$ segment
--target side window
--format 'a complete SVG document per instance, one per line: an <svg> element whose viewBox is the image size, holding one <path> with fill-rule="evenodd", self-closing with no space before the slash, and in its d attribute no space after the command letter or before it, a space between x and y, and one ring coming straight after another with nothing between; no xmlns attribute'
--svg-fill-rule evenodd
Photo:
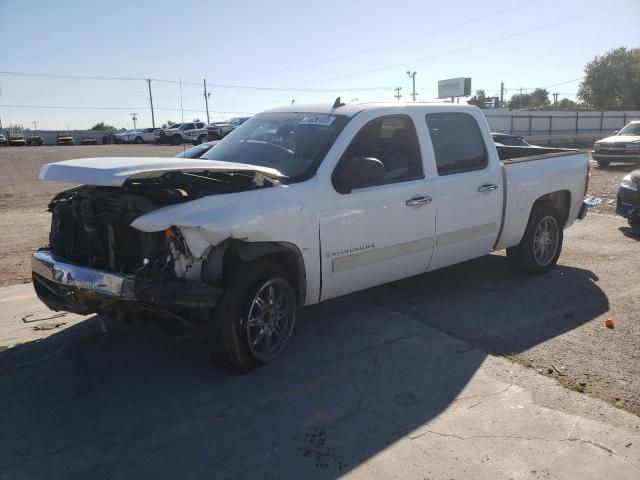
<svg viewBox="0 0 640 480"><path fill-rule="evenodd" d="M196 128L200 129L204 128L204 123L197 123L196 126Z"/></svg>
<svg viewBox="0 0 640 480"><path fill-rule="evenodd" d="M336 170L340 170L350 159L358 157L370 157L378 159L383 164L385 171L383 180L366 184L358 184L356 188L361 188L411 180L424 177L421 156L414 124L410 117L406 115L390 115L373 120L366 124L357 134L343 155Z"/></svg>
<svg viewBox="0 0 640 480"><path fill-rule="evenodd" d="M488 162L488 156L479 127L473 117L464 113L439 113L426 115L426 121L432 141L436 163L439 175L445 175L485 169Z"/></svg>

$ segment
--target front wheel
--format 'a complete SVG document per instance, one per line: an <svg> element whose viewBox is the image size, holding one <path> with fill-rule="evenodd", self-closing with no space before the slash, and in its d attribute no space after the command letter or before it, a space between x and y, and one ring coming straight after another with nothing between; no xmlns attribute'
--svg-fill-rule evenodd
<svg viewBox="0 0 640 480"><path fill-rule="evenodd" d="M266 259L240 265L225 287L225 292L212 320L209 339L213 361L227 369L239 372L247 372L262 363L269 363L284 351L295 326L297 304L295 291L286 274L278 264Z"/></svg>
<svg viewBox="0 0 640 480"><path fill-rule="evenodd" d="M631 228L636 229L640 229L640 215L634 215L629 217L628 218L628 223Z"/></svg>
<svg viewBox="0 0 640 480"><path fill-rule="evenodd" d="M178 145L182 144L183 139L182 138L180 135L177 134L172 137L172 142L174 145Z"/></svg>
<svg viewBox="0 0 640 480"><path fill-rule="evenodd" d="M527 273L539 274L547 272L554 268L560 255L563 242L563 224L560 215L555 208L548 206L535 207L532 212L523 237L519 245L507 249L507 256L514 267Z"/></svg>
<svg viewBox="0 0 640 480"><path fill-rule="evenodd" d="M143 141L142 137L136 137L135 139L135 143L137 144L141 144L145 142Z"/></svg>

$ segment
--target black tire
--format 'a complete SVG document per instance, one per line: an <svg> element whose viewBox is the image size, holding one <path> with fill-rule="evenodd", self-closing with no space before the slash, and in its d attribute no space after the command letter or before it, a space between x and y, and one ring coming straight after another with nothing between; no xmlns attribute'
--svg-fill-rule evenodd
<svg viewBox="0 0 640 480"><path fill-rule="evenodd" d="M206 141L207 135L200 135L197 140L197 143L198 145L204 143Z"/></svg>
<svg viewBox="0 0 640 480"><path fill-rule="evenodd" d="M172 144L176 145L180 145L181 144L183 140L181 136L179 134L175 134L172 138Z"/></svg>
<svg viewBox="0 0 640 480"><path fill-rule="evenodd" d="M598 160L597 161L598 165L601 167L607 167L611 163L610 161Z"/></svg>
<svg viewBox="0 0 640 480"><path fill-rule="evenodd" d="M140 138L139 136L135 138L135 142L136 144L140 144L144 143L144 141L141 136Z"/></svg>
<svg viewBox="0 0 640 480"><path fill-rule="evenodd" d="M628 223L631 228L636 229L640 229L640 215L634 215L629 217L628 218Z"/></svg>
<svg viewBox="0 0 640 480"><path fill-rule="evenodd" d="M224 293L214 313L208 329L208 339L211 350L211 356L214 363L234 372L246 373L261 364L270 362L284 350L295 325L296 309L296 295L291 282L283 268L272 260L265 258L253 262L240 264L225 284ZM286 292L287 309L289 313L287 325L278 341L282 342L270 355L261 355L256 352L256 344L250 345L250 336L257 326L251 327L248 320L255 298L269 282L274 282Z"/></svg>
<svg viewBox="0 0 640 480"><path fill-rule="evenodd" d="M537 274L542 274L547 272L554 268L561 253L563 241L563 232L564 224L558 211L553 207L547 204L535 205L534 206L522 239L519 245L513 247L507 248L507 256L512 265L518 270L526 273ZM549 237L553 245L554 250L543 253L547 249L544 246L540 253L536 253L536 247L541 246L536 238L540 228L543 229L546 225L553 231L555 226L554 238Z"/></svg>

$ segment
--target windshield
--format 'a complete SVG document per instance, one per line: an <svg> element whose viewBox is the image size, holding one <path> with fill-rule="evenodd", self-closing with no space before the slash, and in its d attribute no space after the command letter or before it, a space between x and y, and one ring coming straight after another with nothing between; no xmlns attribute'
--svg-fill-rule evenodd
<svg viewBox="0 0 640 480"><path fill-rule="evenodd" d="M616 134L618 135L640 135L640 123L631 123L627 125Z"/></svg>
<svg viewBox="0 0 640 480"><path fill-rule="evenodd" d="M323 114L285 112L281 113L269 113L257 115L248 120L221 141L201 158L205 159L235 162L274 168L291 179L301 180L313 173L337 136L348 121L348 117Z"/></svg>
<svg viewBox="0 0 640 480"><path fill-rule="evenodd" d="M214 145L206 143L201 144L188 149L176 155L176 158L200 158L204 152L208 151Z"/></svg>

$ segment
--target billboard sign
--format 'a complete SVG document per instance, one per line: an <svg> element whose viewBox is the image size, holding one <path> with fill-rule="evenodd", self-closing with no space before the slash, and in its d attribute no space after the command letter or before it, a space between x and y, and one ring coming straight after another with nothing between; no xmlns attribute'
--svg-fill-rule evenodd
<svg viewBox="0 0 640 480"><path fill-rule="evenodd" d="M438 98L447 98L465 96L471 96L471 78L459 77L461 78L456 78L438 81Z"/></svg>

